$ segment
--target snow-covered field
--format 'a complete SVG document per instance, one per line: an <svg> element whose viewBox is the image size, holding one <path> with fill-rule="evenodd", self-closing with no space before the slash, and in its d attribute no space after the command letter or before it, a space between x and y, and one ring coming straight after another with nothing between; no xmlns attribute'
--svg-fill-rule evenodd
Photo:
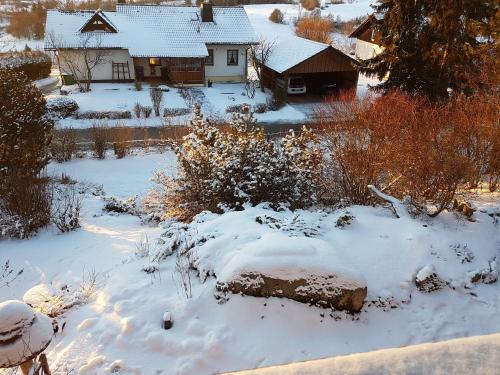
<svg viewBox="0 0 500 375"><path fill-rule="evenodd" d="M13 269L24 269L23 274L7 287L0 288L0 300L21 298L29 288L39 283L47 283L59 288L65 285L75 288L92 268L98 273L97 293L87 304L73 308L58 319L61 329L47 350L49 362L57 375L73 368L75 374L108 374L114 372L137 374L204 374L258 367L468 336L500 332L500 284L471 284L469 271L487 268L490 260L500 258L500 231L498 221L486 213L500 212L499 194L471 194L478 208L473 223L453 213L445 212L437 218L395 218L386 208L354 206L330 212L321 210L276 212L263 205L222 215L202 214L185 229L190 236L205 239L198 243L199 267L222 275L231 270L243 254L245 262L250 257L270 265L295 259L300 267L299 255L308 252L307 266L331 267L351 270L365 279L368 286L368 297L361 313L355 316L279 298L264 299L231 295L226 303L220 305L214 297L215 277L209 277L204 283L193 274L191 299L186 299L175 274L175 254L158 263L151 259L154 253L168 247L168 237L164 237L161 245L155 242L162 234L173 230L169 223L160 228L142 224L137 216L104 213L102 197L88 193L83 202L82 228L68 234L59 234L55 228L48 228L29 240L0 241L0 261L10 260ZM175 172L175 156L170 152L162 154L140 154L117 160L110 155L107 160L81 159L62 164L49 164L48 173L60 176L63 172L76 180L102 186L106 195L121 198L144 194L151 186L150 177L155 169L165 169L171 173ZM420 292L415 288L414 279L418 269L431 264L451 286L430 294ZM147 237L151 245L149 256L137 256L137 245ZM171 330L162 329L162 317L165 311L171 312L174 324ZM336 227L337 219L348 212L355 219L345 228ZM141 269L154 265L160 270L148 275ZM336 259L337 264L326 264L325 259ZM322 258L323 251L331 252L331 256Z"/></svg>

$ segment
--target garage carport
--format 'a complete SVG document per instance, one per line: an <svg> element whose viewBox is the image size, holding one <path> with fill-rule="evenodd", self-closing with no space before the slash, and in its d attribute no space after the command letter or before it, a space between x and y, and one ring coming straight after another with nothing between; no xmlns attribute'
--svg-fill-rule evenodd
<svg viewBox="0 0 500 375"><path fill-rule="evenodd" d="M287 89L288 78L298 76L303 78L306 84L307 93L312 95L325 94L332 91L345 90L356 90L358 75L357 64L355 60L332 46L297 37L291 37L283 41L275 43L267 60L262 65L262 78L264 86L273 90L278 86Z"/></svg>

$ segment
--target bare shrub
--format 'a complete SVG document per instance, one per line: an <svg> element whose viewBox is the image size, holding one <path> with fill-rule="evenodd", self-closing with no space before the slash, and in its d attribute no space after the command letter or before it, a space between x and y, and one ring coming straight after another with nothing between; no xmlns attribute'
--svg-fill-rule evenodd
<svg viewBox="0 0 500 375"><path fill-rule="evenodd" d="M148 106L144 106L140 109L142 109L142 113L144 117L145 118L149 118L151 116L153 109L152 107ZM159 116L159 114L156 115Z"/></svg>
<svg viewBox="0 0 500 375"><path fill-rule="evenodd" d="M282 11L280 9L276 8L270 13L269 20L272 22L282 24L284 23L284 15Z"/></svg>
<svg viewBox="0 0 500 375"><path fill-rule="evenodd" d="M457 124L457 130L461 146L470 163L470 173L467 179L468 184L470 188L476 188L485 177L488 181L489 188L492 192L497 188L500 176L500 112L499 99L494 95L482 94L468 98L464 96L456 96L450 102L451 109L449 113L449 120Z"/></svg>
<svg viewBox="0 0 500 375"><path fill-rule="evenodd" d="M324 133L323 143L330 157L325 162L323 170L323 190L321 196L327 203L346 199L352 203L366 204L371 200L367 185L373 185L380 187L381 191L401 199L409 196L409 202L414 208L434 217L451 204L459 184L465 182L470 172L470 160L466 155L460 132L461 125L452 119L456 116L453 104L447 103L430 103L422 98L406 96L400 93L394 92L376 99L366 97L362 99L343 98L339 101L329 100L316 114L322 118Z"/></svg>
<svg viewBox="0 0 500 375"><path fill-rule="evenodd" d="M271 56L274 48L274 42L271 42L263 38L260 38L257 44L251 45L249 50L251 63L257 75L259 82L261 91L264 92L264 88L265 82L263 81L262 70L262 66L264 66Z"/></svg>
<svg viewBox="0 0 500 375"><path fill-rule="evenodd" d="M155 114L155 116L160 116L160 110L161 104L163 97L163 92L161 89L153 87L154 88L150 88L150 96L152 104Z"/></svg>
<svg viewBox="0 0 500 375"><path fill-rule="evenodd" d="M183 237L179 242L179 246L176 252L176 261L174 271L172 276L178 287L186 298L188 299L192 298L192 273L195 268L194 264L196 259L196 248L194 239L190 232L182 231Z"/></svg>
<svg viewBox="0 0 500 375"><path fill-rule="evenodd" d="M142 105L139 103L135 103L134 108L133 106L133 111L137 119L141 117L142 109Z"/></svg>
<svg viewBox="0 0 500 375"><path fill-rule="evenodd" d="M54 200L53 209L52 220L58 229L63 233L69 232L78 229L80 226L80 214L83 196L76 191L74 184L66 184L57 188Z"/></svg>
<svg viewBox="0 0 500 375"><path fill-rule="evenodd" d="M332 42L330 34L334 31L334 23L331 17L327 16L328 17L304 17L298 20L295 26L295 32L297 36L326 44L330 44Z"/></svg>
<svg viewBox="0 0 500 375"><path fill-rule="evenodd" d="M10 265L10 261L8 259L4 264L0 266L0 288L7 287L18 277L22 274L24 270L22 269L15 271L14 270Z"/></svg>
<svg viewBox="0 0 500 375"><path fill-rule="evenodd" d="M66 128L64 129L53 130L51 143L50 144L50 150L51 158L55 160L60 163L70 161L77 151L76 136L75 132L73 128Z"/></svg>
<svg viewBox="0 0 500 375"><path fill-rule="evenodd" d="M311 11L315 9L320 7L320 1L318 0L300 0L300 3L306 10Z"/></svg>
<svg viewBox="0 0 500 375"><path fill-rule="evenodd" d="M113 129L113 149L117 159L124 158L129 153L131 145L134 135L134 129L120 126L118 126Z"/></svg>
<svg viewBox="0 0 500 375"><path fill-rule="evenodd" d="M255 97L256 89L258 85L257 81L255 80L250 80L248 78L245 82L245 91L248 98L252 99Z"/></svg>
<svg viewBox="0 0 500 375"><path fill-rule="evenodd" d="M93 149L95 157L99 159L104 159L106 151L106 146L108 138L109 129L106 122L93 122L91 130L91 137L93 144Z"/></svg>

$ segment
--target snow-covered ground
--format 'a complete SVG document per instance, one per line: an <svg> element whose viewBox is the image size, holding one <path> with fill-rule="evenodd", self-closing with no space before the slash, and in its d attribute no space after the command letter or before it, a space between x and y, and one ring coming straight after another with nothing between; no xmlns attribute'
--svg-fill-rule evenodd
<svg viewBox="0 0 500 375"><path fill-rule="evenodd" d="M468 272L487 267L489 261L500 256L500 232L498 220L481 211L496 212L500 210L499 194L475 193L477 209L473 223L453 213L445 212L436 218L395 218L386 208L356 206L331 212L318 210L290 212L277 212L263 206L219 215L203 213L186 230L195 238L204 238L198 246L201 267L223 273L237 261L240 254L263 256L272 264L277 257L300 255L307 246L311 258L307 264L321 264L323 252L330 248L339 266L355 271L367 281L368 297L362 312L354 316L278 298L263 299L233 295L222 305L214 297L215 277L210 277L204 282L192 275L193 298L186 299L175 276L175 254L158 263L152 260L152 254L168 245L168 237L163 237L164 245L155 242L163 232L173 230L169 224L162 228L142 224L138 217L125 214L111 214L101 211L105 201L89 192L83 202L82 228L68 234L59 234L55 228L48 228L29 240L9 240L0 242L0 261L10 260L13 269L24 268L24 273L9 286L0 289L0 300L20 299L29 288L41 282L60 288L64 285L77 286L88 271L94 269L99 275L98 291L88 304L72 309L59 319L59 326L66 325L54 338L47 351L49 361L56 374L73 369L76 374L108 374L114 372L129 374L202 374L251 368L483 334L500 332L500 283L471 285ZM62 164L50 164L47 173L57 175L64 173L77 180L102 186L105 194L123 198L144 194L151 186L150 177L155 169L175 170L174 154L168 152L163 154L141 154L116 160L110 154L106 160L81 159ZM452 285L429 295L415 288L414 277L419 269L430 264ZM137 257L137 245L147 237L151 245L150 256ZM167 310L172 314L174 324L171 330L162 329L162 316ZM348 212L355 219L343 229L336 227L337 219ZM153 265L160 270L149 275L141 269ZM308 247L313 244L321 244L321 252Z"/></svg>
<svg viewBox="0 0 500 375"><path fill-rule="evenodd" d="M22 51L28 46L32 50L43 50L43 40L27 39L20 39L13 36L4 32L0 32L0 52Z"/></svg>
<svg viewBox="0 0 500 375"><path fill-rule="evenodd" d="M368 353L356 354L312 361L240 372L232 375L334 375L338 374L347 375L375 375L440 374L444 375L451 374L468 374L473 373L485 375L498 375L498 359L500 355L500 334L489 335L450 340L437 343L416 345L403 348L381 350Z"/></svg>
<svg viewBox="0 0 500 375"><path fill-rule="evenodd" d="M92 111L104 111L127 110L133 112L133 108L136 103L146 106L151 106L148 84L143 84L142 91L136 91L133 84L120 84L116 83L104 84L92 84L92 91L87 93L81 93L76 90L70 91L69 96L77 101L81 112ZM227 107L245 103L251 105L264 104L271 94L267 89L264 94L257 88L254 98L249 98L246 94L244 84L226 84L214 83L212 87L203 87L188 89L195 95L195 102L200 102L205 116L213 118L224 119L230 118L231 114L226 112ZM294 123L306 120L305 114L289 105L285 105L282 109L275 111L268 111L262 114L256 114L257 120L261 122L283 121ZM170 88L169 92L164 92L162 107L172 109L185 109L192 104L184 100L176 88ZM132 119L109 121L110 126L117 122L123 126L160 126L166 123L162 117L151 117L147 119L142 117L138 120L134 114ZM87 128L92 126L93 120L79 120L71 118L58 121L57 127L62 128L70 127L75 128ZM170 122L175 125L183 125L191 116L191 112L187 115L171 117ZM48 94L47 98L55 97L58 93Z"/></svg>

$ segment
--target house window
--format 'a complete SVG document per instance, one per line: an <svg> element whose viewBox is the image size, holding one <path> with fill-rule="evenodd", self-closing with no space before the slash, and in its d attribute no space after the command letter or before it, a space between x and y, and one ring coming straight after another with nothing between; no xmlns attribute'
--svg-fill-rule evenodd
<svg viewBox="0 0 500 375"><path fill-rule="evenodd" d="M156 57L150 57L149 60L149 65L154 66L160 66L161 64L161 59Z"/></svg>
<svg viewBox="0 0 500 375"><path fill-rule="evenodd" d="M208 49L208 55L205 60L205 65L209 66L213 66L214 64L214 50L212 49Z"/></svg>
<svg viewBox="0 0 500 375"><path fill-rule="evenodd" d="M227 65L238 65L238 50L237 50L229 49L231 50L227 50Z"/></svg>
<svg viewBox="0 0 500 375"><path fill-rule="evenodd" d="M200 72L202 69L202 59L186 58L174 58L170 60L170 64L169 66L171 71L176 72Z"/></svg>

